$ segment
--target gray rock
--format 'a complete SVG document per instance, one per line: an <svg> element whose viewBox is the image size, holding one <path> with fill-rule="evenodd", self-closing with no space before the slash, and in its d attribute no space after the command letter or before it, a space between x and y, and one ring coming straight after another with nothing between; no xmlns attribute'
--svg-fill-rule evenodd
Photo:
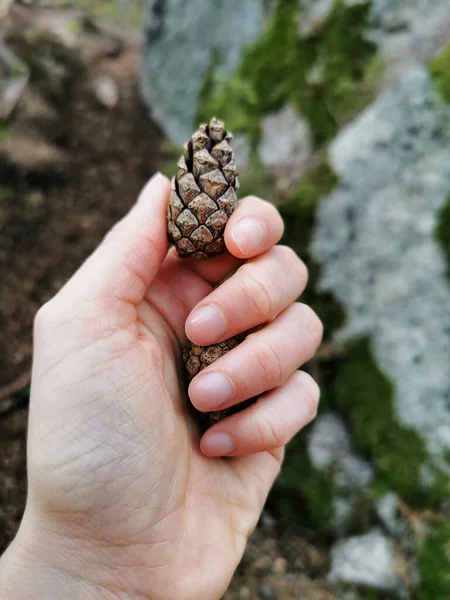
<svg viewBox="0 0 450 600"><path fill-rule="evenodd" d="M112 109L117 106L119 99L119 90L116 81L108 75L99 75L92 81L92 88L94 96L98 103L105 108Z"/></svg>
<svg viewBox="0 0 450 600"><path fill-rule="evenodd" d="M444 457L450 454L450 385L449 370L450 342L450 290L443 253L434 236L439 212L447 200L450 188L450 162L448 158L450 145L450 106L444 106L436 94L424 68L415 68L340 133L330 147L330 161L340 179L340 185L321 203L312 248L313 256L323 266L319 289L333 292L347 311L346 324L336 337L340 340L348 340L362 335L371 337L373 350L380 367L392 382L395 390L394 406L399 422L417 431L427 443L428 449L440 466L450 468Z"/></svg>
<svg viewBox="0 0 450 600"><path fill-rule="evenodd" d="M395 492L389 492L376 501L375 507L378 517L386 529L391 535L398 536L402 535L405 531L406 527L405 523L398 517L398 508L399 498Z"/></svg>
<svg viewBox="0 0 450 600"><path fill-rule="evenodd" d="M29 70L26 65L13 54L5 45L0 38L0 120L7 120L19 102L28 84L29 78Z"/></svg>
<svg viewBox="0 0 450 600"><path fill-rule="evenodd" d="M269 174L274 178L283 180L283 187L288 187L297 183L308 168L311 162L313 153L313 143L309 123L299 116L293 106L288 105L282 108L279 112L269 115L263 119L261 126L261 140L258 150L259 158Z"/></svg>
<svg viewBox="0 0 450 600"><path fill-rule="evenodd" d="M300 34L306 36L316 31L326 20L330 14L336 1L334 0L300 0L301 16L299 23ZM366 0L343 0L343 3L348 6L363 4Z"/></svg>
<svg viewBox="0 0 450 600"><path fill-rule="evenodd" d="M401 584L395 569L397 559L392 543L377 529L373 529L366 534L349 538L339 542L331 550L331 568L328 579L331 584L344 583L362 585L381 590L392 591L399 589Z"/></svg>
<svg viewBox="0 0 450 600"><path fill-rule="evenodd" d="M339 490L358 490L367 487L373 479L374 473L371 465L352 451L350 436L344 422L338 415L331 413L325 413L318 418L312 428L308 440L308 452L312 465L319 470L331 469L334 485Z"/></svg>
<svg viewBox="0 0 450 600"><path fill-rule="evenodd" d="M417 62L425 62L432 58L436 53L450 38L450 13L448 0L372 0L370 17L371 27L366 36L377 44L379 53L385 60L387 68L384 77L385 84L391 84L408 69Z"/></svg>
<svg viewBox="0 0 450 600"><path fill-rule="evenodd" d="M263 600L277 600L278 596L273 588L266 584L261 584L258 589L258 593L260 598Z"/></svg>
<svg viewBox="0 0 450 600"><path fill-rule="evenodd" d="M184 143L194 131L198 97L209 68L216 62L215 68L217 75L227 75L233 72L239 65L244 49L258 39L274 2L262 0L229 0L225 3L221 0L146 0L146 23L144 35L144 56L141 83L142 92L153 117L161 126L171 140L179 144Z"/></svg>

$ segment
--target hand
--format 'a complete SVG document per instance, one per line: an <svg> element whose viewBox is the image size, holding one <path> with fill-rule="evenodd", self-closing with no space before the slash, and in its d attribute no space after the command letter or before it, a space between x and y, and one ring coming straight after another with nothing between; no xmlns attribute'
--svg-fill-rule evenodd
<svg viewBox="0 0 450 600"><path fill-rule="evenodd" d="M311 309L295 301L307 283L306 267L289 248L275 246L284 231L281 218L273 205L252 197L243 200L226 227L227 254L204 262L178 258L173 248L168 251L165 216L169 192L169 181L159 174L146 187L135 207L111 232L67 284L37 315L28 443L29 494L22 526L3 562L0 589L9 598L119 598L163 600L217 600L224 593L258 519L269 490L280 469L284 444L315 416L319 394L316 383L297 367L312 357L322 337L322 325ZM263 394L256 404L215 425L202 438L187 411L179 352L188 337L195 343L206 346L267 322L266 326L197 376L190 385L190 398L200 410L218 409ZM240 265L239 270L216 289L212 287ZM64 593L55 591L64 580ZM32 572L32 586L25 588Z"/></svg>

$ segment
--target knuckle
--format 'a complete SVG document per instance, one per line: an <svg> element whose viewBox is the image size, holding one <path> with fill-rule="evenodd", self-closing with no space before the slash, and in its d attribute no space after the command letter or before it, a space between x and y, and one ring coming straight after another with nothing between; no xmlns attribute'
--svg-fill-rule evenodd
<svg viewBox="0 0 450 600"><path fill-rule="evenodd" d="M307 373L303 371L298 371L299 382L303 391L303 396L306 406L307 406L308 422L313 420L317 415L320 398L320 389L318 385L312 377Z"/></svg>
<svg viewBox="0 0 450 600"><path fill-rule="evenodd" d="M281 434L277 425L277 420L272 411L265 411L265 415L260 415L258 420L256 419L255 427L256 435L259 440L262 447L267 448L277 448L283 446L285 442Z"/></svg>
<svg viewBox="0 0 450 600"><path fill-rule="evenodd" d="M244 271L241 286L242 291L255 316L262 322L264 322L274 314L274 308L277 303L277 299L273 297L276 286L265 283L258 277L251 273L250 268ZM272 289L273 291L268 291Z"/></svg>
<svg viewBox="0 0 450 600"><path fill-rule="evenodd" d="M283 365L282 358L274 347L266 343L260 343L258 349L255 353L255 358L259 366L262 380L265 389L271 389L279 385L283 379Z"/></svg>

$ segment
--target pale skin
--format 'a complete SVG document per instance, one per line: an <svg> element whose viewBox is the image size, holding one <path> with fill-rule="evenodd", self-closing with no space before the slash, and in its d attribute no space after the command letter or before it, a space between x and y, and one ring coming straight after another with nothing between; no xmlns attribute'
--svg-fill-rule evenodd
<svg viewBox="0 0 450 600"><path fill-rule="evenodd" d="M28 445L29 491L25 513L18 535L0 561L0 599L5 600L92 600L217 600L224 594L281 466L285 444L316 415L319 387L299 367L313 356L322 338L322 324L311 309L297 301L307 282L307 270L299 258L288 248L276 245L284 232L281 217L273 205L252 196L243 200L226 227L227 254L205 262L179 258L167 242L165 217L170 185L165 176L157 175L148 183L135 206L108 235L96 251L36 317ZM266 325L195 378L189 388L190 401L201 411L215 410L261 394L257 403L215 425L201 437L186 409L187 398L181 376L180 349L188 339L200 345L215 343L261 324ZM235 274L214 290L214 285L239 266Z"/></svg>

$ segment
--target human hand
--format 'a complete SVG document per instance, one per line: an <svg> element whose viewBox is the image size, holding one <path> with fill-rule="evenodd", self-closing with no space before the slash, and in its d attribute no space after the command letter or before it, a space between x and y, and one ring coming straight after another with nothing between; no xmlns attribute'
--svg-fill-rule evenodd
<svg viewBox="0 0 450 600"><path fill-rule="evenodd" d="M157 174L146 187L136 205L62 289L37 315L28 443L29 496L20 532L0 564L0 597L17 598L119 598L163 600L217 600L224 593L258 519L269 490L280 469L284 444L315 416L319 394L316 383L297 367L312 357L321 339L322 325L311 309L295 301L306 285L307 269L290 249L276 245L284 231L281 218L273 205L252 197L243 200L226 227L227 254L204 262L179 258L167 244L166 211L170 186L167 179ZM262 394L257 403L215 425L201 438L187 411L179 353L188 336L195 344L210 345L262 324L266 325L191 381L189 395L199 410L214 410ZM239 270L215 290L214 285L239 266Z"/></svg>

